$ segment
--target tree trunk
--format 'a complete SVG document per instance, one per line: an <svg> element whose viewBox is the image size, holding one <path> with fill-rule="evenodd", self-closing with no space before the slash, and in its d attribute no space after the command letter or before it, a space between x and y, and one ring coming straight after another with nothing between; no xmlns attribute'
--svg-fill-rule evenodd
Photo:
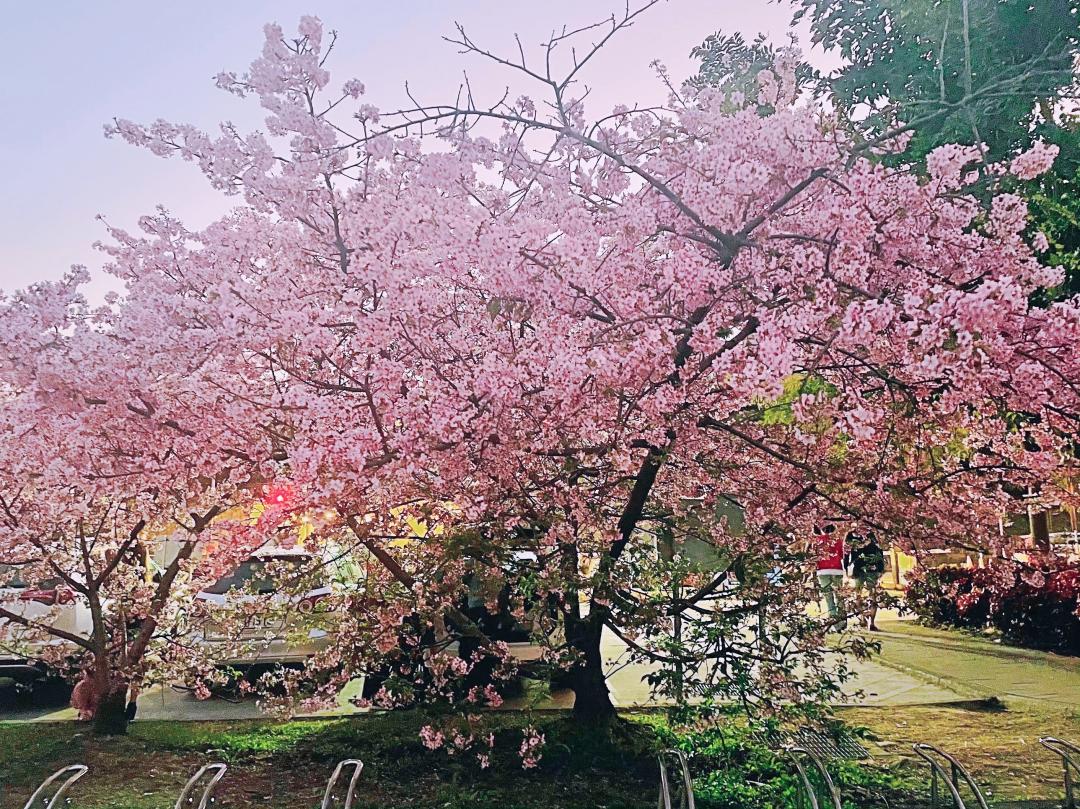
<svg viewBox="0 0 1080 809"><path fill-rule="evenodd" d="M1051 550L1050 527L1050 512L1047 510L1041 510L1031 515L1031 533L1034 545L1039 551L1047 552Z"/></svg>
<svg viewBox="0 0 1080 809"><path fill-rule="evenodd" d="M573 716L576 720L592 724L602 724L614 720L617 715L611 699L604 672L600 643L604 624L593 615L573 625L573 631L568 633L572 645L581 655L581 659L569 672L569 684L575 695Z"/></svg>
<svg viewBox="0 0 1080 809"><path fill-rule="evenodd" d="M94 715L93 724L93 732L97 735L121 735L126 734L128 722L127 713L127 684L111 682L108 688L103 692Z"/></svg>

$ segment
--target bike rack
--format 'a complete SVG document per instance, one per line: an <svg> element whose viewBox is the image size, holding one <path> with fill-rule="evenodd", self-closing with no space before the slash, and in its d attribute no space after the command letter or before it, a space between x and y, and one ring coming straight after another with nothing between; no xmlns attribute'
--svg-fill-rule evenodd
<svg viewBox="0 0 1080 809"><path fill-rule="evenodd" d="M338 763L334 770L325 790L320 809L330 809L331 801L337 797L332 793L346 767L353 767L353 772L349 780L343 809L351 809L354 798L355 789L364 766L362 761L355 759L347 759Z"/></svg>
<svg viewBox="0 0 1080 809"><path fill-rule="evenodd" d="M673 809L671 782L669 776L667 759L678 762L681 778L681 784L678 788L679 804L680 809L695 809L693 785L685 753L681 750L669 749L657 753L660 775L660 789L658 799L658 809Z"/></svg>
<svg viewBox="0 0 1080 809"><path fill-rule="evenodd" d="M1078 809L1074 792L1074 785L1073 771L1080 775L1080 747L1070 742L1052 737L1041 737L1038 742L1048 749L1062 758L1065 793L1065 809Z"/></svg>
<svg viewBox="0 0 1080 809"><path fill-rule="evenodd" d="M811 779L800 757L804 757L810 761L812 767L818 774L826 791L826 796L830 804L829 809L843 809L840 794L820 757L812 751L801 746L786 747L785 751L795 767L800 782L799 797L801 807L803 796L807 799L810 809L821 809L821 804L817 790Z"/></svg>
<svg viewBox="0 0 1080 809"><path fill-rule="evenodd" d="M938 787L939 775L952 797L954 809L968 809L959 791L962 782L967 785L977 801L979 809L990 809L978 786L960 763L951 755L931 745L918 743L912 745L915 753L928 762L931 768L931 807L935 809L938 805ZM938 757L949 764L948 772L934 756Z"/></svg>
<svg viewBox="0 0 1080 809"><path fill-rule="evenodd" d="M222 779L228 767L222 763L210 763L201 768L187 781L176 802L175 809L185 809L194 803L194 792L198 787L201 780L208 776L197 805L195 809L206 809L208 802L212 801L211 794L216 785Z"/></svg>
<svg viewBox="0 0 1080 809"><path fill-rule="evenodd" d="M88 771L88 767L81 764L74 764L63 768L55 772L44 781L34 792L26 803L24 809L34 809L40 796L42 803L37 809L52 809L59 799L68 788ZM51 784L68 775L58 789L50 798L46 798L43 794Z"/></svg>

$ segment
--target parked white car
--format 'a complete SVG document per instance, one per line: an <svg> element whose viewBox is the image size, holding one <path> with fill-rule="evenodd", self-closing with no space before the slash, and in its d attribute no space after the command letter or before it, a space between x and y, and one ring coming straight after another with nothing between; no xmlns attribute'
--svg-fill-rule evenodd
<svg viewBox="0 0 1080 809"><path fill-rule="evenodd" d="M334 620L331 614L337 605L335 580L342 581L340 567L330 560L321 558L304 549L267 549L258 552L227 575L196 595L197 605L192 615L198 619L192 640L219 666L241 668L268 665L300 664L328 646ZM292 571L308 580L299 591L282 592L279 585Z"/></svg>
<svg viewBox="0 0 1080 809"><path fill-rule="evenodd" d="M89 637L92 629L92 621L87 604L58 579L39 582L32 587L19 576L19 568L11 566L0 566L0 605L6 610L46 626L55 628L82 637ZM21 685L29 685L48 676L48 668L40 659L49 657L63 656L66 650L75 655L79 650L68 641L30 630L20 624L0 618L0 678L9 678Z"/></svg>

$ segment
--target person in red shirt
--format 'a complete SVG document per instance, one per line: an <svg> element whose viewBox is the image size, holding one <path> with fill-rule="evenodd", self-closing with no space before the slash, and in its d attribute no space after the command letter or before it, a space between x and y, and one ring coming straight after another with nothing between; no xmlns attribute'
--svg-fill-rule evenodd
<svg viewBox="0 0 1080 809"><path fill-rule="evenodd" d="M842 630L846 628L846 613L841 591L844 575L844 556L845 552L843 536L833 524L827 524L815 530L816 551L818 559L816 567L818 586L824 598L830 619Z"/></svg>

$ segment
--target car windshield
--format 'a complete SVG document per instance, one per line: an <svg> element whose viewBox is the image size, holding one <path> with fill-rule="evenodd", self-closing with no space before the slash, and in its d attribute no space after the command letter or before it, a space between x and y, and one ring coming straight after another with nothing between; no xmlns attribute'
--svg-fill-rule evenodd
<svg viewBox="0 0 1080 809"><path fill-rule="evenodd" d="M276 593L282 575L300 571L312 561L310 556L286 556L282 557L262 557L248 560L240 565L234 572L220 579L204 591L212 594L223 595L234 589L263 595Z"/></svg>
<svg viewBox="0 0 1080 809"><path fill-rule="evenodd" d="M18 589L22 589L28 586L26 582L21 579L21 567L10 565L0 565L0 587L5 588Z"/></svg>
<svg viewBox="0 0 1080 809"><path fill-rule="evenodd" d="M49 578L36 581L32 584L23 578L24 568L20 566L8 565L0 565L0 588L17 589L26 589L32 587L36 590L52 590L63 585L60 578Z"/></svg>

